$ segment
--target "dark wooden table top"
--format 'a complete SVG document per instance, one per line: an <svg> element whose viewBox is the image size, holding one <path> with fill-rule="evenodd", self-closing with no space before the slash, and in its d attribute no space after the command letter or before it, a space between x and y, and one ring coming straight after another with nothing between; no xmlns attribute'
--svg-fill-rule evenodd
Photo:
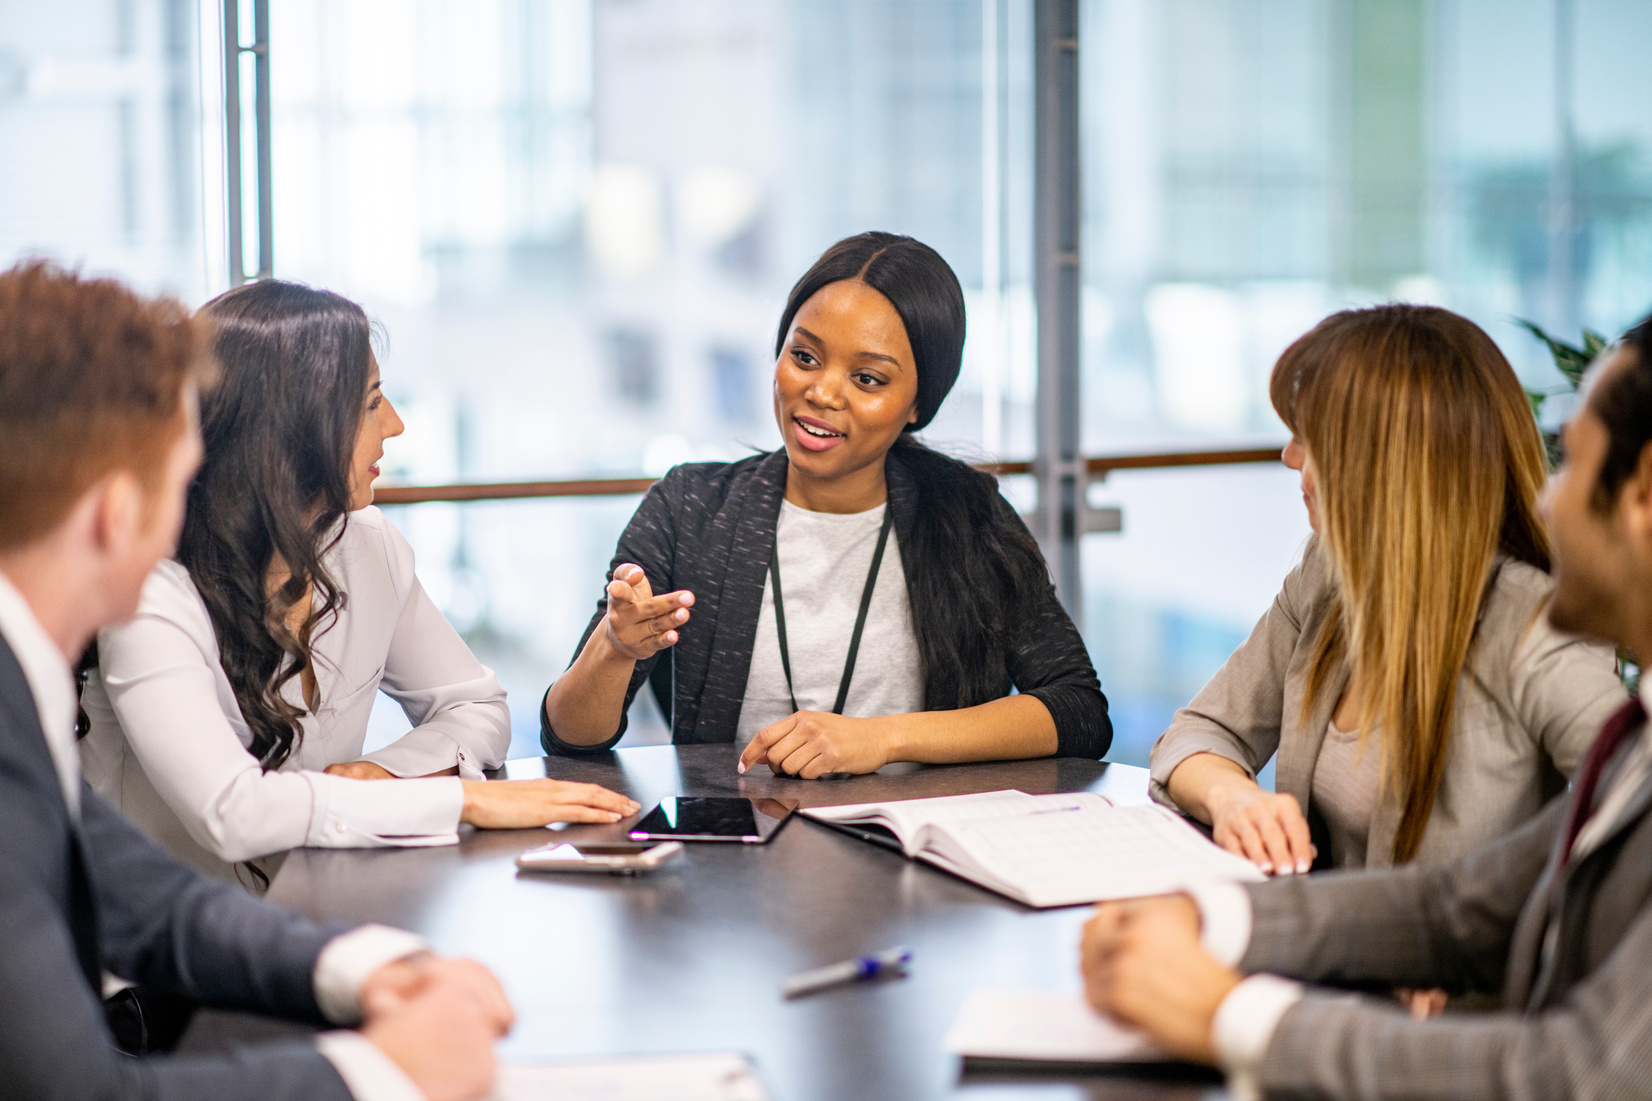
<svg viewBox="0 0 1652 1101"><path fill-rule="evenodd" d="M518 1011L517 1027L499 1049L504 1060L739 1049L753 1056L776 1101L867 1101L965 1096L979 1099L1194 1098L1221 1091L1206 1078L1168 1077L967 1076L941 1043L967 992L974 989L1076 989L1078 932L1088 908L1034 911L900 855L796 817L767 846L691 842L683 858L659 872L636 878L518 873L515 855L549 840L621 839L628 824L557 830L467 832L459 846L425 849L294 850L275 877L268 897L313 917L382 922L422 933L439 951L478 957L501 977ZM591 781L628 793L647 809L667 794L775 796L812 806L1019 788L1028 793L1099 790L1122 804L1146 800L1146 770L1085 760L1057 759L940 767L890 766L877 774L834 781L804 781L772 776L763 768L738 777L734 746L626 748L591 759L543 758L508 762L507 775ZM910 946L915 956L907 979L841 988L794 1001L782 1000L779 983L795 972L897 945ZM197 1050L270 1030L218 1013L203 1014L186 1045Z"/></svg>

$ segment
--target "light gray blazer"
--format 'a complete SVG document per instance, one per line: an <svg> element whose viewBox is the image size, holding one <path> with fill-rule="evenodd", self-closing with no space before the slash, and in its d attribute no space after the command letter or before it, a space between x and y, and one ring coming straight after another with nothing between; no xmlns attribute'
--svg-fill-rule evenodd
<svg viewBox="0 0 1652 1101"><path fill-rule="evenodd" d="M1626 699L1610 648L1553 630L1542 612L1553 584L1547 574L1523 562L1499 558L1458 688L1444 776L1416 858L1425 865L1453 859L1518 827L1561 790L1603 723ZM1292 794L1310 814L1313 775L1326 730L1350 673L1345 665L1308 715L1303 713L1313 640L1328 610L1333 584L1328 557L1314 536L1271 607L1245 641L1187 707L1180 709L1151 751L1151 792L1157 801L1174 807L1166 787L1170 774L1187 757L1206 751L1234 761L1253 776L1277 753L1276 791ZM1367 867L1388 866L1403 807L1397 789L1384 791L1368 836Z"/></svg>
<svg viewBox="0 0 1652 1101"><path fill-rule="evenodd" d="M1652 1094L1652 777L1648 775L1603 839L1557 872L1558 843L1570 797L1557 798L1533 822L1452 864L1286 878L1250 887L1254 930L1240 969L1336 984L1372 984L1502 993L1504 1012L1416 1021L1390 998L1352 998L1340 993L1312 991L1282 1016L1257 1071L1258 1086L1269 1097L1438 1099L1442 1101L1635 1098Z"/></svg>

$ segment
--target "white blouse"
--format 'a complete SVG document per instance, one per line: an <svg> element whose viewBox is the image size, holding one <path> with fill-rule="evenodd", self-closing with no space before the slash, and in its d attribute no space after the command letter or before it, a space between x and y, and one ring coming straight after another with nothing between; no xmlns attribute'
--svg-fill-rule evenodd
<svg viewBox="0 0 1652 1101"><path fill-rule="evenodd" d="M351 513L342 539L325 561L346 599L334 622L313 640L320 713L303 715L296 750L279 769L266 773L248 749L253 739L223 669L209 613L184 567L164 560L146 581L136 619L99 635L100 668L92 673L81 700L91 728L80 746L86 780L157 842L205 871L233 877L233 863L302 846L337 847L425 846L456 843L463 798L460 779L477 780L504 761L511 738L505 692L432 603L415 576L411 546L376 508ZM373 702L381 688L398 701L415 728L394 743L365 757L399 777L422 777L458 766L460 776L366 782L323 774L329 764L360 759ZM286 699L303 709L299 677L283 686Z"/></svg>

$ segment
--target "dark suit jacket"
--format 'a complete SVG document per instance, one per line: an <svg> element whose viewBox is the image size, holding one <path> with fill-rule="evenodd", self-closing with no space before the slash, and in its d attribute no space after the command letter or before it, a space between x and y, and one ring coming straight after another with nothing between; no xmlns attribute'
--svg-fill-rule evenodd
<svg viewBox="0 0 1652 1101"><path fill-rule="evenodd" d="M644 569L655 594L686 588L696 594L693 617L675 646L637 664L625 697L627 710L640 686L669 661L671 683L669 716L675 744L731 742L737 730L787 474L787 455L783 449L732 463L685 464L675 468L650 490L620 539L607 577L621 564L632 563ZM1005 694L1013 686L1045 703L1057 727L1059 756L1100 758L1110 746L1112 731L1105 699L1079 634L1057 599L1052 585L1010 616L1015 630L1003 655ZM888 454L885 467L896 541L908 579L914 573L906 558L918 506L918 490L895 449ZM568 745L549 728L541 705L542 744L549 754L576 754L610 749L625 732L625 717L609 741L586 747ZM575 655L607 614L605 593ZM1018 525L1022 521L1000 497L1002 513Z"/></svg>
<svg viewBox="0 0 1652 1101"><path fill-rule="evenodd" d="M1240 969L1337 984L1377 983L1501 994L1505 1011L1416 1021L1392 1002L1312 993L1283 1015L1258 1073L1258 1083L1268 1096L1346 1098L1623 1098L1652 1096L1652 801L1651 778L1647 779L1601 845L1559 868L1558 844L1570 796L1560 796L1528 825L1456 862L1426 868L1346 872L1253 886L1253 935Z"/></svg>
<svg viewBox="0 0 1652 1101"><path fill-rule="evenodd" d="M311 979L320 950L340 929L324 929L249 896L242 889L187 869L148 841L83 783L78 826L66 805L27 682L10 647L0 638L0 1094L9 1099L168 1099L345 1101L351 1096L331 1064L308 1042L250 1048L222 1057L130 1058L117 1052L107 1031L100 998L102 971L212 1006L256 1011L321 1022Z"/></svg>

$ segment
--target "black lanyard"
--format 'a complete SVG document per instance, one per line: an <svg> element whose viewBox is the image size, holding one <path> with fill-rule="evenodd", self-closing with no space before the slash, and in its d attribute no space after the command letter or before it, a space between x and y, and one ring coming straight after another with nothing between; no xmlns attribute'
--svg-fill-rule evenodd
<svg viewBox="0 0 1652 1101"><path fill-rule="evenodd" d="M892 511L886 503L884 516L869 572L866 580L848 650L846 663L832 713L842 714L850 687L860 642L892 523ZM780 654L793 712L800 710L795 697L789 659L778 554L778 530L770 567L770 574Z"/></svg>

